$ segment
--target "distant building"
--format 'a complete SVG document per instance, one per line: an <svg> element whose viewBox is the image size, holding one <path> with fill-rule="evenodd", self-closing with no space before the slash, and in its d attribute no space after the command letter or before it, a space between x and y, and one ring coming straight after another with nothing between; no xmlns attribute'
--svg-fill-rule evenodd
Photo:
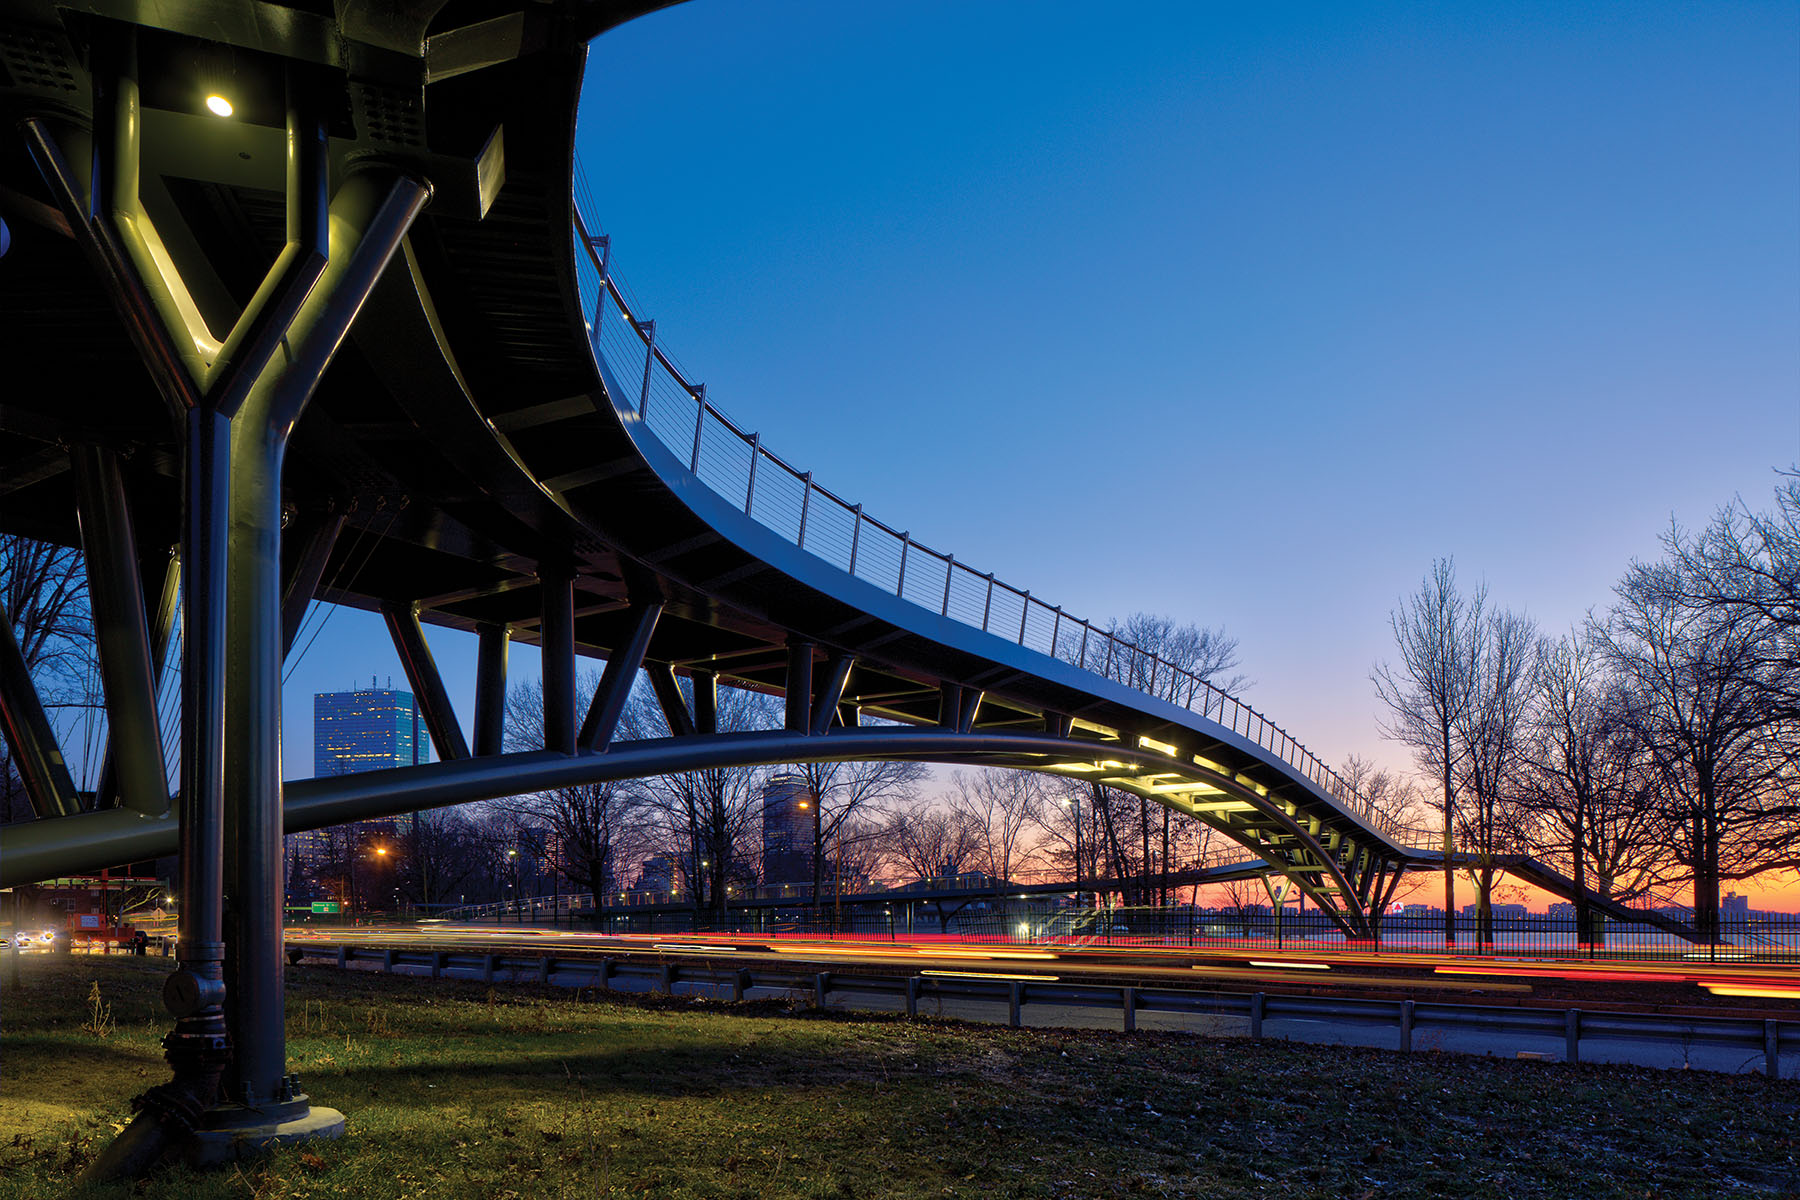
<svg viewBox="0 0 1800 1200"><path fill-rule="evenodd" d="M1521 903L1497 903L1490 905L1491 916L1498 918L1521 918L1529 914L1527 907ZM1462 917L1473 919L1479 916L1479 906L1473 902L1464 906L1460 911Z"/></svg>
<svg viewBox="0 0 1800 1200"><path fill-rule="evenodd" d="M373 686L369 689L336 693L323 693L314 695L314 776L324 778L429 761L429 751L414 697L408 692Z"/></svg>
<svg viewBox="0 0 1800 1200"><path fill-rule="evenodd" d="M763 789L763 808L762 881L765 886L779 887L783 885L813 882L813 824L817 797L801 775L779 775L770 779Z"/></svg>
<svg viewBox="0 0 1800 1200"><path fill-rule="evenodd" d="M1720 908L1721 914L1741 917L1748 917L1749 913L1748 897L1734 892L1726 895L1721 902Z"/></svg>
<svg viewBox="0 0 1800 1200"><path fill-rule="evenodd" d="M666 893L672 890L676 871L676 863L674 854L663 853L651 856L642 860L638 877L633 890L656 893Z"/></svg>
<svg viewBox="0 0 1800 1200"><path fill-rule="evenodd" d="M366 771L412 765L429 760L429 745L412 693L378 686L372 676L370 689L314 694L314 777L334 777ZM397 865L398 839L411 831L411 816L401 818L360 822L286 836L284 846L288 862L288 904L296 904L319 898L342 898L364 907L384 908L392 896L371 894L363 885L372 877L389 875Z"/></svg>

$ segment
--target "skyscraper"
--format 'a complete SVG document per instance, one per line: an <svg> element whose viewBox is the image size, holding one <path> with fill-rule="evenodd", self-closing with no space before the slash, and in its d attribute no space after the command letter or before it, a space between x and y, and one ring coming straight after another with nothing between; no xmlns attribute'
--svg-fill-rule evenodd
<svg viewBox="0 0 1800 1200"><path fill-rule="evenodd" d="M314 774L320 778L416 764L429 759L429 744L411 693L377 686L373 677L370 688L338 693L314 694ZM356 898L358 877L367 874L356 866L358 860L372 855L390 870L395 866L395 836L410 829L410 816L397 823L392 820L369 821L290 835L285 839L290 904L318 896ZM366 900L385 905L387 896L370 896Z"/></svg>
<svg viewBox="0 0 1800 1200"><path fill-rule="evenodd" d="M763 838L762 875L765 886L780 886L786 884L811 883L813 872L813 823L816 798L803 775L779 775L771 778L763 789Z"/></svg>
<svg viewBox="0 0 1800 1200"><path fill-rule="evenodd" d="M412 764L428 760L428 749L413 696L407 692L372 686L367 690L314 694L314 776L327 777Z"/></svg>

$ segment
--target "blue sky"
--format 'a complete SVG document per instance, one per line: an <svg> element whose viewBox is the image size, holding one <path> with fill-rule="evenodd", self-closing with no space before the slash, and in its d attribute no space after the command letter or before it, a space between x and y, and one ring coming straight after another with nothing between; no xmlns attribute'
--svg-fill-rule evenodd
<svg viewBox="0 0 1800 1200"><path fill-rule="evenodd" d="M579 151L621 274L665 343L719 406L825 484L932 546L1097 620L1144 609L1226 629L1239 638L1252 702L1332 762L1352 750L1403 763L1377 736L1369 667L1389 652L1386 615L1438 555L1454 555L1464 579L1555 630L1601 604L1629 558L1653 555L1671 518L1698 524L1735 493L1765 503L1776 469L1800 461L1800 7L1782 4L1407 5L697 2L609 32L591 48ZM310 693L401 673L377 621L343 612L292 674L286 775L310 774ZM472 644L434 638L458 698L472 694Z"/></svg>

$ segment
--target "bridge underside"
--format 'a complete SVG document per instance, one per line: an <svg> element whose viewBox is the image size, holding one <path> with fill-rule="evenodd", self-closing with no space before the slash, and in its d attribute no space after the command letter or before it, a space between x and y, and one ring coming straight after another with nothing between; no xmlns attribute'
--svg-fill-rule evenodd
<svg viewBox="0 0 1800 1200"><path fill-rule="evenodd" d="M1366 936L1409 859L1306 775L1235 728L885 597L736 519L631 426L588 341L570 218L571 146L587 38L656 3L336 5L332 15L270 4L165 6L8 0L0 30L0 100L9 119L0 155L0 347L13 376L0 416L0 530L84 550L111 744L93 812L76 790L11 627L0 613L0 721L40 820L0 830L0 880L9 883L180 851L183 910L168 1056L175 1073L98 1169L126 1174L199 1125L257 1137L309 1116L309 1101L286 1070L282 1001L281 840L284 831L572 784L719 766L888 757L1031 768L1116 786L1208 823L1287 875L1351 936ZM282 786L280 674L314 598L383 614L442 763ZM503 752L508 649L516 641L542 650L545 750ZM422 632L426 623L475 635L479 666L472 729L462 729ZM784 728L742 734L719 730L720 686L782 695ZM659 700L670 738L618 740L627 694L642 675ZM179 674L181 780L171 808L158 692ZM592 704L578 712L576 670L583 656L607 663Z"/></svg>

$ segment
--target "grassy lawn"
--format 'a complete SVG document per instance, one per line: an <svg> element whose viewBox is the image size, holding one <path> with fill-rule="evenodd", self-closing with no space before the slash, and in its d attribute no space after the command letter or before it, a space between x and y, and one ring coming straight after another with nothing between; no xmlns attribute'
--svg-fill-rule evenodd
<svg viewBox="0 0 1800 1200"><path fill-rule="evenodd" d="M315 1101L348 1115L348 1136L213 1173L167 1168L152 1183L94 1193L138 1197L783 1197L1397 1197L1697 1197L1800 1195L1800 1086L1735 1077L1194 1038L995 1028L659 999L641 1000L302 968L289 972L288 1053ZM78 1170L129 1116L128 1097L167 1076L157 1042L169 1024L158 999L166 961L44 957L24 963L24 989L0 994L0 1197L60 1197ZM104 1038L84 1027L95 982L117 1026Z"/></svg>

